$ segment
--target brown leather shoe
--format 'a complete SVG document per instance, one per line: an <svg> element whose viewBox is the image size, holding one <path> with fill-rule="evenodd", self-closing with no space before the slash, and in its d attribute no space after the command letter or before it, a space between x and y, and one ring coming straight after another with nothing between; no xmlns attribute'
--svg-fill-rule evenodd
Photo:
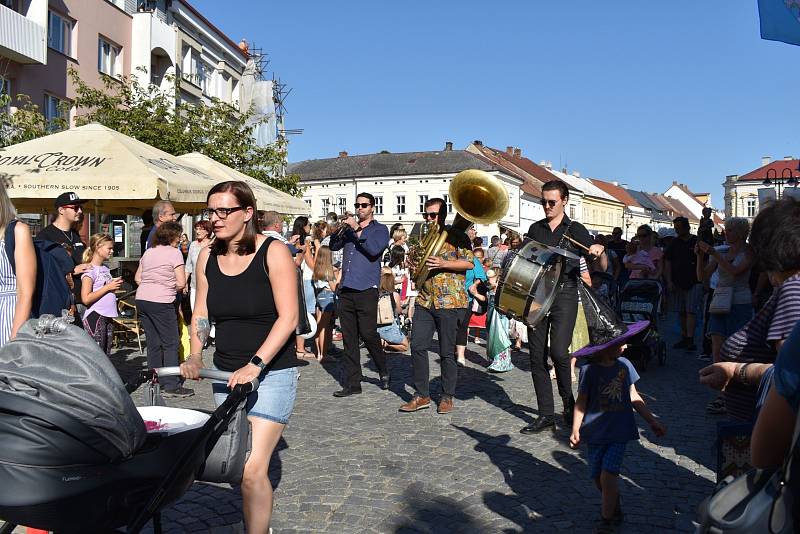
<svg viewBox="0 0 800 534"><path fill-rule="evenodd" d="M437 413L442 414L448 414L454 409L454 405L452 397L444 396L440 401L437 408Z"/></svg>
<svg viewBox="0 0 800 534"><path fill-rule="evenodd" d="M423 409L430 408L431 400L429 396L423 397L418 395L414 395L410 401L399 408L399 411L404 412L414 412Z"/></svg>

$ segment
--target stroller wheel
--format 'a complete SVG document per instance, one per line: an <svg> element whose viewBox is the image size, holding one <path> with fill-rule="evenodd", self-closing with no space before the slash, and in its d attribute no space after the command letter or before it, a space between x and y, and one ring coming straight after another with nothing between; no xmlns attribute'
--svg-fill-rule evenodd
<svg viewBox="0 0 800 534"><path fill-rule="evenodd" d="M660 366L664 366L666 362L666 354L667 356L666 343L661 339L658 344L658 360Z"/></svg>

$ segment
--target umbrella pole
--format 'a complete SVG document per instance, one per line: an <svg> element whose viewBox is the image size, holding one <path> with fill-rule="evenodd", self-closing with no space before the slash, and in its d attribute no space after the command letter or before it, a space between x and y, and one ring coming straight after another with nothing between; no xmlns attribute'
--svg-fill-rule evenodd
<svg viewBox="0 0 800 534"><path fill-rule="evenodd" d="M94 223L95 228L94 232L99 234L100 230L99 209L98 204L96 201L94 204Z"/></svg>

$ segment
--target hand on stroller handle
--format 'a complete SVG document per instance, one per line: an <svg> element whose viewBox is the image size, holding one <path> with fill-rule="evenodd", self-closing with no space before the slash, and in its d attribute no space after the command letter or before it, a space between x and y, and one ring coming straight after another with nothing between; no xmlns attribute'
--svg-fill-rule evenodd
<svg viewBox="0 0 800 534"><path fill-rule="evenodd" d="M203 379L204 378L218 380L228 381L233 373L213 369L201 368L199 371L199 378ZM159 377L169 376L181 376L181 368L177 366L154 368L153 370ZM253 391L259 387L259 381L257 377L249 382Z"/></svg>

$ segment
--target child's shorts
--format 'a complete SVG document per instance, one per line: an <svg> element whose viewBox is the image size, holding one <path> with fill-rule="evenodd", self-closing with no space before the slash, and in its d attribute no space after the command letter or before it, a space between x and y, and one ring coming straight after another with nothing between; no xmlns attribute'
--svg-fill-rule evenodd
<svg viewBox="0 0 800 534"><path fill-rule="evenodd" d="M614 474L619 474L623 459L626 446L626 442L616 442L618 443L601 444L588 444L588 462L590 469L590 479L596 479L600 477L601 471L605 471Z"/></svg>

